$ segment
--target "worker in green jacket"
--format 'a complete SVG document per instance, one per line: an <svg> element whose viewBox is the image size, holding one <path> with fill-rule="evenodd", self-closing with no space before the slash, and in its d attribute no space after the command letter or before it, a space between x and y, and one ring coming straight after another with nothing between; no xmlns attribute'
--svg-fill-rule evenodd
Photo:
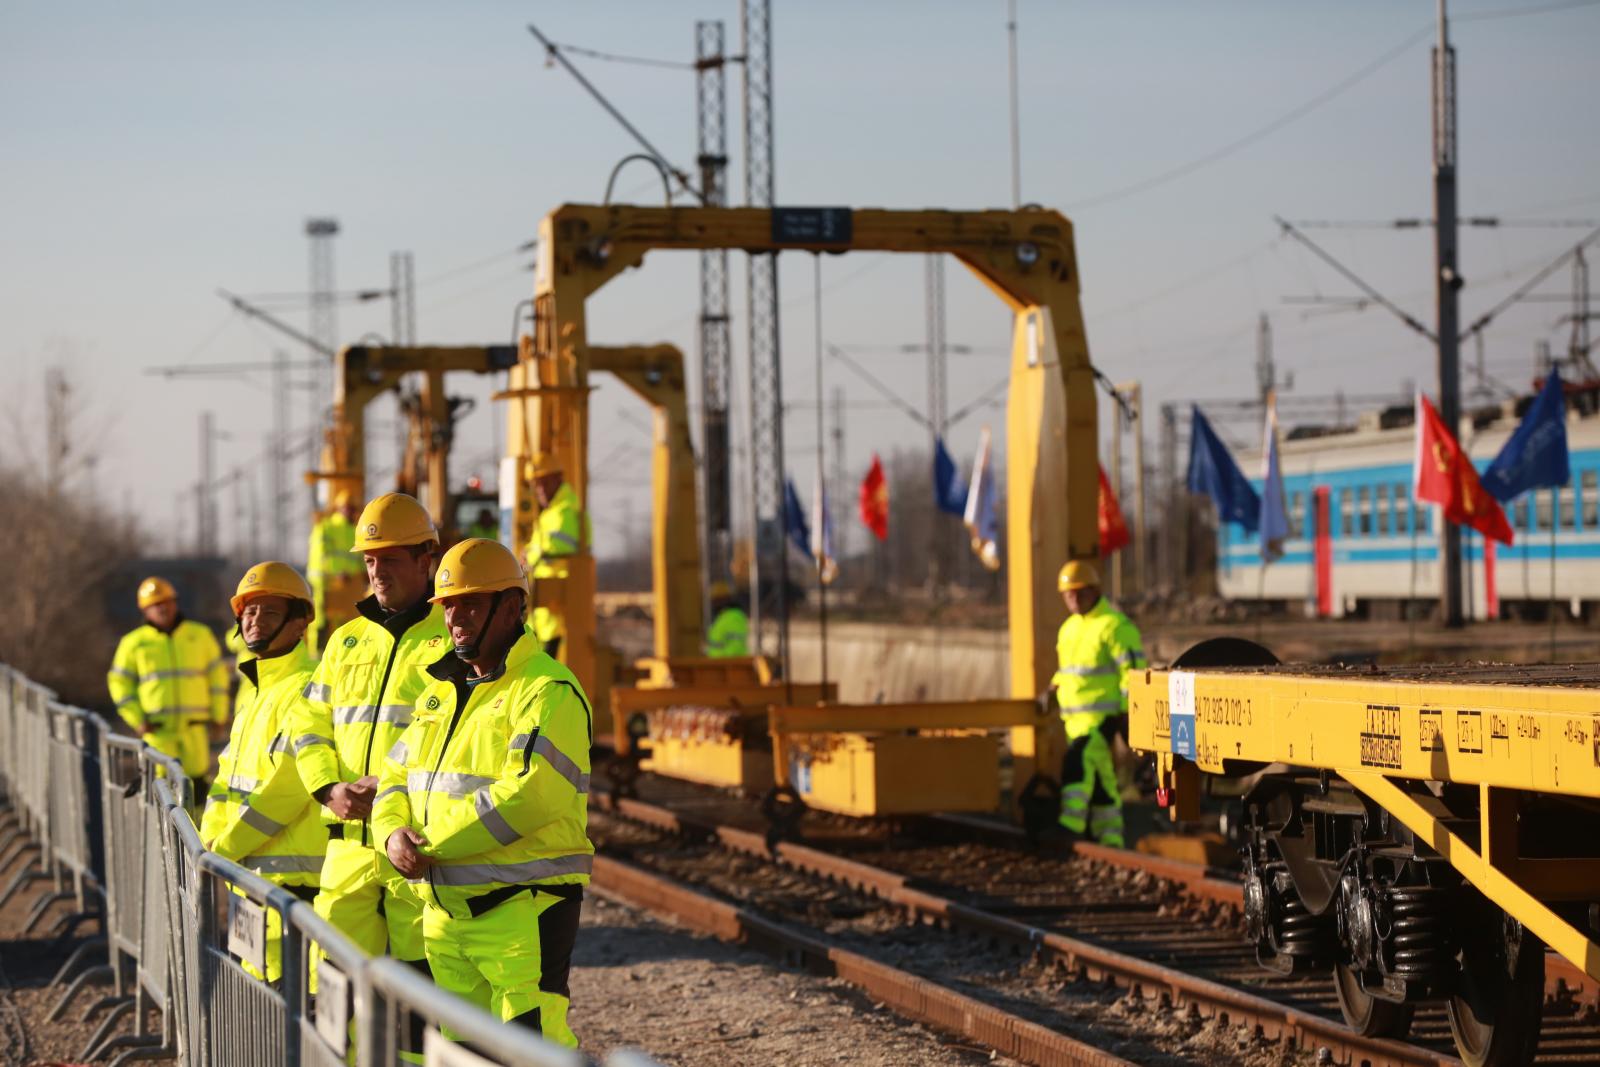
<svg viewBox="0 0 1600 1067"><path fill-rule="evenodd" d="M128 726L155 750L178 759L194 786L196 799L204 794L204 778L210 766L209 734L226 730L229 688L227 666L214 633L205 625L182 617L175 588L163 578L149 577L139 584L136 602L146 621L121 639L107 677L108 691L118 714Z"/></svg>
<svg viewBox="0 0 1600 1067"><path fill-rule="evenodd" d="M1053 680L1068 745L1063 768L1059 823L1071 833L1086 834L1104 845L1124 846L1124 824L1111 743L1116 733L1126 730L1128 672L1146 667L1141 635L1132 622L1101 596L1100 577L1093 562L1072 560L1061 569L1057 581L1069 614L1057 634L1058 669Z"/></svg>
<svg viewBox="0 0 1600 1067"><path fill-rule="evenodd" d="M525 553L528 571L536 587L541 583L564 582L570 577L570 559L588 551L592 539L589 520L571 484L565 480L563 469L553 456L540 455L533 462L533 490L541 509ZM557 658L566 634L565 618L559 608L536 603L531 614L532 630L548 654Z"/></svg>
<svg viewBox="0 0 1600 1067"><path fill-rule="evenodd" d="M568 977L583 893L592 869L593 847L586 832L593 726L588 700L573 673L544 652L537 637L525 626L526 580L515 554L497 542L474 538L452 547L441 560L433 601L443 605L454 649L428 669L433 681L418 700L411 724L386 756L372 818L373 838L384 843L390 862L415 886L423 904L424 945L435 982L507 1020L527 1026L560 1045L577 1046L568 1020Z"/></svg>
<svg viewBox="0 0 1600 1067"><path fill-rule="evenodd" d="M200 825L200 838L208 849L251 870L309 903L315 898L328 841L320 809L302 783L293 752L293 715L315 666L303 638L313 611L310 585L288 564L266 561L251 567L241 579L231 603L249 657L238 666L243 677L228 745L219 757L218 773L209 793ZM281 919L276 909L267 909L266 975L269 983L281 978ZM244 968L257 973L247 961Z"/></svg>
<svg viewBox="0 0 1600 1067"><path fill-rule="evenodd" d="M707 630L705 642L707 656L714 658L744 657L749 655L749 617L744 608L741 598L736 597L730 583L719 581L712 584L710 591L712 621Z"/></svg>

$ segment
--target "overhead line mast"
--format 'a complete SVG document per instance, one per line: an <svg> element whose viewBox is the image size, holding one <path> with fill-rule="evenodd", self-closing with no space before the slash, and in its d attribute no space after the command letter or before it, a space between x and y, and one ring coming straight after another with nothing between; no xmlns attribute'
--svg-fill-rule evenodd
<svg viewBox="0 0 1600 1067"><path fill-rule="evenodd" d="M1445 0L1438 0L1438 42L1433 53L1433 138L1437 314L1436 329L1440 416L1452 434L1460 433L1459 294L1462 284L1457 262L1458 238L1456 166L1456 137L1455 56L1449 41ZM1460 529L1453 522L1439 522L1441 571L1440 590L1443 624L1449 628L1463 625L1463 609Z"/></svg>

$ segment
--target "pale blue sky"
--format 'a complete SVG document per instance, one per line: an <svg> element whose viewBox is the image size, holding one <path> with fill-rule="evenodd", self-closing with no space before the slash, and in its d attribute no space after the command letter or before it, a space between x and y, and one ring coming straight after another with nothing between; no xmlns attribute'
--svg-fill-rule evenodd
<svg viewBox="0 0 1600 1067"><path fill-rule="evenodd" d="M305 216L337 215L339 287L385 285L391 249L415 251L423 340L500 341L532 279L512 253L556 203L600 199L608 170L632 145L565 73L549 68L524 26L531 19L555 40L624 53L688 59L694 18L723 18L737 47L735 3L532 3L164 4L8 5L0 16L0 311L7 390L36 397L47 353L65 350L87 384L108 447L99 485L170 533L175 494L196 477L197 412L209 406L233 436L218 458L224 469L258 453L271 415L264 381L171 383L143 375L150 364L264 359L278 342L227 311L212 290L297 291L306 285ZM1351 290L1276 233L1271 218L1371 219L1430 213L1427 41L1420 41L1328 103L1233 155L1169 183L1108 203L1095 199L1208 154L1337 85L1432 22L1432 1L1021 3L1023 198L1067 211L1076 224L1092 355L1113 379L1143 379L1151 402L1250 395L1256 315L1272 314L1279 360L1303 394L1384 391L1433 373L1429 346L1379 311L1306 316L1282 297ZM979 208L1009 203L1004 0L880 3L774 0L778 200L790 203ZM1546 0L1457 2L1462 212L1522 218L1600 217L1599 5L1474 21L1473 13L1550 9ZM922 263L914 257L852 257L825 261L824 335L837 344L885 344L923 340ZM695 257L663 254L597 297L590 319L598 342L671 341L694 353ZM678 163L694 157L693 86L689 73L575 60ZM1584 230L1466 231L1462 261L1465 315L1489 306ZM1430 241L1423 233L1317 231L1328 248L1424 319L1431 318ZM811 261L798 254L783 260L785 371L791 399L812 398ZM1523 384L1536 337L1566 343L1551 327L1563 308L1541 303L1507 314L1487 336L1490 367ZM948 337L957 343L1004 345L1008 326L997 303L951 264ZM865 406L850 412L848 464L921 442L921 431L896 413ZM601 550L613 547L625 496L642 524L648 498L632 473L599 473L594 518ZM613 413L638 406L610 384L595 395L596 459L646 436ZM490 476L499 447L484 404L464 428L456 473ZM1004 355L952 357L952 408L1004 375ZM925 388L916 357L875 355L877 370L920 406ZM790 417L790 465L809 484L812 412ZM343 340L389 327L384 307L342 311ZM660 195L644 167L625 172L618 188L644 201ZM740 197L738 74L730 78L734 192ZM743 360L743 265L735 257L735 339ZM981 421L974 417L951 434L956 454L969 457ZM876 400L833 362L826 374L864 405ZM1542 291L1566 292L1565 270Z"/></svg>

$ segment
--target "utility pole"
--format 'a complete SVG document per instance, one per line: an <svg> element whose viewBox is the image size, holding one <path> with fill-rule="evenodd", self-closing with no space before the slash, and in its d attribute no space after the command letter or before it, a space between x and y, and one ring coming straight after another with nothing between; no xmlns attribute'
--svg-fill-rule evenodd
<svg viewBox="0 0 1600 1067"><path fill-rule="evenodd" d="M1256 373L1258 385L1258 397L1264 409L1276 384L1276 371L1273 357L1272 334L1268 316L1263 312L1259 318L1257 337L1257 350Z"/></svg>
<svg viewBox="0 0 1600 1067"><path fill-rule="evenodd" d="M1433 144L1436 264L1438 370L1441 419L1451 434L1460 434L1460 398L1458 298L1462 283L1458 268L1456 97L1455 55L1449 41L1445 0L1438 0L1438 42L1433 53ZM1463 626L1460 528L1450 521L1440 521L1441 601L1443 625L1453 628Z"/></svg>
<svg viewBox="0 0 1600 1067"><path fill-rule="evenodd" d="M314 441L320 444L324 412L331 399L331 355L316 360L317 352L334 353L338 346L337 306L335 300L334 251L333 239L341 232L337 219L330 217L307 218L303 229L309 241L309 287L310 299L309 334L315 343L311 351L316 368L313 372L313 387L310 393L309 425ZM316 488L311 486L312 506L316 507Z"/></svg>
<svg viewBox="0 0 1600 1067"><path fill-rule="evenodd" d="M1161 406L1161 458L1163 470L1162 483L1166 499L1162 544L1164 579L1173 595L1181 591L1179 541L1180 531L1186 524L1186 510L1182 506L1182 497L1177 474L1177 409L1175 404L1168 402Z"/></svg>
<svg viewBox="0 0 1600 1067"><path fill-rule="evenodd" d="M842 503L847 497L848 476L845 461L845 390L836 385L832 390L831 399L832 485L830 495L831 506L836 514L849 514L849 507ZM836 554L840 560L847 558L850 533L853 523L849 521L842 521L835 524L834 533Z"/></svg>
<svg viewBox="0 0 1600 1067"><path fill-rule="evenodd" d="M1133 424L1134 493L1135 531L1134 543L1135 551L1135 571L1137 578L1137 587L1142 593L1149 588L1147 520L1145 482L1144 423L1142 403L1142 384L1135 382L1124 386L1123 391L1131 407Z"/></svg>
<svg viewBox="0 0 1600 1067"><path fill-rule="evenodd" d="M1110 444L1110 460L1111 470L1109 476L1113 492L1120 506L1123 496L1121 442L1124 429L1125 416L1121 399L1121 386L1114 388L1112 408L1112 434ZM1120 550L1112 554L1109 592L1113 600L1121 599L1124 589L1123 558L1125 552Z"/></svg>
<svg viewBox="0 0 1600 1067"><path fill-rule="evenodd" d="M208 557L216 552L216 514L213 500L214 454L215 437L212 411L203 411L200 416L200 472L196 495L197 510L196 549L197 556Z"/></svg>
<svg viewBox="0 0 1600 1067"><path fill-rule="evenodd" d="M753 526L752 563L752 630L757 654L773 644L766 635L776 623L776 652L787 674L788 661L787 560L784 507L784 464L777 258L776 252L747 256L751 494ZM743 0L741 7L741 38L743 57L744 160L747 206L769 208L774 204L774 168L771 21L771 0Z"/></svg>
<svg viewBox="0 0 1600 1067"><path fill-rule="evenodd" d="M1595 376L1595 370L1589 356L1590 332L1589 323L1591 318L1588 265L1582 245L1574 251L1573 264L1573 323L1569 351L1570 374L1572 378L1592 380Z"/></svg>
<svg viewBox="0 0 1600 1067"><path fill-rule="evenodd" d="M731 331L729 311L728 250L710 249L700 251L700 352L704 519L703 560L707 582L731 579L732 543L730 403L731 397ZM698 162L702 202L709 207L727 206L726 85L726 57L724 53L724 24L720 21L699 21L695 23Z"/></svg>
<svg viewBox="0 0 1600 1067"><path fill-rule="evenodd" d="M1020 129L1017 36L1017 0L1008 0L1008 75L1009 87L1012 208L1017 210L1021 205L1020 144Z"/></svg>
<svg viewBox="0 0 1600 1067"><path fill-rule="evenodd" d="M288 558L288 499L286 470L288 462L288 356L281 348L273 353L272 370L273 419L270 441L270 505L272 521L274 558L281 560Z"/></svg>

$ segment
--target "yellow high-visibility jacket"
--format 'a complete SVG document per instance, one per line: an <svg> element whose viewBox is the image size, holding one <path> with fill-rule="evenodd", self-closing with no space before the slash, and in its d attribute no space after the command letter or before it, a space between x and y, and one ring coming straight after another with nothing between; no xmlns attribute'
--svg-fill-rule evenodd
<svg viewBox="0 0 1600 1067"><path fill-rule="evenodd" d="M741 607L727 606L717 612L706 634L706 653L712 658L748 657L749 617Z"/></svg>
<svg viewBox="0 0 1600 1067"><path fill-rule="evenodd" d="M147 623L125 635L117 648L107 679L109 693L120 717L137 733L177 732L183 725L204 722L225 723L228 716L228 669L215 636L204 624L180 618L170 635Z"/></svg>
<svg viewBox="0 0 1600 1067"><path fill-rule="evenodd" d="M1053 680L1068 739L1086 735L1111 715L1127 711L1127 672L1146 666L1140 633L1131 621L1102 597L1089 612L1068 617L1057 634L1058 669Z"/></svg>
<svg viewBox="0 0 1600 1067"><path fill-rule="evenodd" d="M509 652L502 670L470 685L467 666L451 655L429 669L435 680L419 700L411 725L386 757L371 823L380 848L397 829L408 826L420 831L430 843L423 851L438 861L422 878L411 880L422 900L462 919L474 914L473 900L509 886L587 884L594 850L586 831L593 720L587 699L573 673L541 650L536 637L526 628Z"/></svg>
<svg viewBox="0 0 1600 1067"><path fill-rule="evenodd" d="M365 573L362 557L352 551L355 540L355 528L342 512L335 511L318 520L311 529L308 545L307 574L309 583L320 584L332 576L359 577Z"/></svg>
<svg viewBox="0 0 1600 1067"><path fill-rule="evenodd" d="M425 669L452 648L440 608L425 600L410 610L387 617L373 596L358 603L359 616L334 631L294 713L293 746L300 774L308 792L314 794L328 784L355 781L379 771L384 756L410 722L414 703L430 681ZM345 822L346 839L372 844L365 822ZM324 808L324 820L331 824L341 822Z"/></svg>
<svg viewBox="0 0 1600 1067"><path fill-rule="evenodd" d="M200 825L200 835L207 848L255 871L275 883L288 886L317 886L329 837L318 807L300 779L292 749L292 715L313 672L314 662L303 641L287 654L269 659L250 659L239 668L244 677L229 743L219 757L217 777L210 790Z"/></svg>
<svg viewBox="0 0 1600 1067"><path fill-rule="evenodd" d="M591 531L588 517L581 507L576 493L570 484L564 482L546 507L540 513L525 553L532 578L568 578L567 558L586 550L591 542Z"/></svg>

